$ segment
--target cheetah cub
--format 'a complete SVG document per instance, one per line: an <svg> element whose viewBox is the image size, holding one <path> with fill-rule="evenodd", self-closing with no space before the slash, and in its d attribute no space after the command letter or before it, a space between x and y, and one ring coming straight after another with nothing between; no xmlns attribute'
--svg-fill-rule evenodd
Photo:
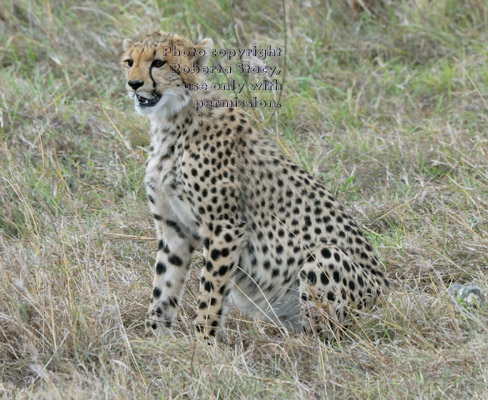
<svg viewBox="0 0 488 400"><path fill-rule="evenodd" d="M188 91L186 87L204 82L204 77L194 73L183 73L188 68L204 66L213 45L212 39L205 39L195 44L180 36L160 31L125 42L121 63L126 75L126 88L137 112L148 117L151 123L151 142L146 169L145 184L158 238L158 247L152 292L146 323L148 329L171 328L177 313L194 250L203 245L203 264L195 324L199 337L208 338L223 334L224 316L230 304L249 314L295 331L324 332L341 325L349 311L367 306L383 293L388 283L372 248L357 225L321 183L282 154L276 146L252 127L249 116L239 108L227 107L203 108L196 110L195 101L212 99L216 94L199 90Z"/></svg>

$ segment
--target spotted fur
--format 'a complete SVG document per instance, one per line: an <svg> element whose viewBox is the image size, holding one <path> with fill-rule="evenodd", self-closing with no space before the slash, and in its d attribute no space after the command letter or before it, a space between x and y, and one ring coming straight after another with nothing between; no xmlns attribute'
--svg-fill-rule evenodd
<svg viewBox="0 0 488 400"><path fill-rule="evenodd" d="M151 119L151 140L145 182L150 209L154 217L158 239L158 247L152 293L147 318L147 326L156 330L159 326L172 328L190 267L192 252L203 245L203 263L195 328L204 337L216 336L222 329L226 310L231 303L248 313L286 326L292 329L322 332L343 321L349 310L367 306L384 291L387 281L372 248L358 226L325 187L315 178L284 156L274 144L254 129L247 114L238 108L200 108L197 112L192 104L195 99L211 98L215 93L186 90L184 85L202 80L202 76L177 74L171 65L203 65L205 57L164 55L164 48L168 46L182 50L192 48L209 50L212 46L210 38L194 44L179 36L156 32L127 43L121 60L125 69L129 96L134 98L136 110Z"/></svg>

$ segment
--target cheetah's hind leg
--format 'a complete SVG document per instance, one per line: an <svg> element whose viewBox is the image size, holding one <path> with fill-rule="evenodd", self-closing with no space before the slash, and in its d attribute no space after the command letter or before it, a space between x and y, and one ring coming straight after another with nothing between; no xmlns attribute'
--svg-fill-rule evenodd
<svg viewBox="0 0 488 400"><path fill-rule="evenodd" d="M339 247L331 245L327 245L319 248L311 254L309 258L300 271L300 310L302 315L304 331L328 338L339 339L339 332L345 328L345 324L350 318L346 318L354 308L360 309L372 300L372 295L375 291L367 288L376 285L376 281L370 275L367 270L360 267Z"/></svg>

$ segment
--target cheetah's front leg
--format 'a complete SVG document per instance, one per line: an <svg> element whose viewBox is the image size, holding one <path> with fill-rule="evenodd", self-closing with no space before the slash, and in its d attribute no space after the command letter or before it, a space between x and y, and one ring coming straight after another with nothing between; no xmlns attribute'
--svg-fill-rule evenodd
<svg viewBox="0 0 488 400"><path fill-rule="evenodd" d="M197 241L174 220L168 219L155 215L156 225L158 237L158 249L153 284L152 295L150 301L146 322L146 328L156 329L159 325L170 329L176 315L186 278L188 274L190 266L192 253L197 245Z"/></svg>
<svg viewBox="0 0 488 400"><path fill-rule="evenodd" d="M230 290L230 278L237 264L242 247L244 231L244 227L232 227L230 224L223 228L218 224L212 233L204 242L204 267L202 273L200 287L200 294L195 322L197 332L202 338L215 337L219 331L223 328L223 320L224 300Z"/></svg>

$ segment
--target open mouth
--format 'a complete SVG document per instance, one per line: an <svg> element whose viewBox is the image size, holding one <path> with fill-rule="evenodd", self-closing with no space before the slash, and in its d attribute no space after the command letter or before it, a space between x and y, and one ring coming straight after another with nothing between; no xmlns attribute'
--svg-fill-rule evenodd
<svg viewBox="0 0 488 400"><path fill-rule="evenodd" d="M136 93L136 98L139 106L142 107L150 107L155 106L158 102L160 100L161 96L155 93L154 93L152 98L147 98L140 95Z"/></svg>

